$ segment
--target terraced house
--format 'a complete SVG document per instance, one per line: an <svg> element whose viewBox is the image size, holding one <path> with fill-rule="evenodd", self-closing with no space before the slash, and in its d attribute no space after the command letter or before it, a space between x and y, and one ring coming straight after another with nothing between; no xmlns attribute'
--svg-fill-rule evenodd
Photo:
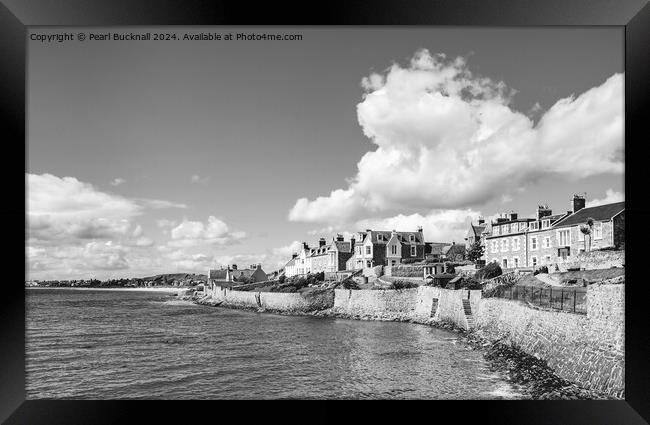
<svg viewBox="0 0 650 425"><path fill-rule="evenodd" d="M593 249L616 248L624 243L624 202L615 203L587 208L584 196L574 195L571 201L571 209L563 213L554 215L547 205L538 206L536 218L517 218L516 213L492 223L492 233L486 237L486 261L491 262L498 262L503 268L536 267L571 261L576 254Z"/></svg>

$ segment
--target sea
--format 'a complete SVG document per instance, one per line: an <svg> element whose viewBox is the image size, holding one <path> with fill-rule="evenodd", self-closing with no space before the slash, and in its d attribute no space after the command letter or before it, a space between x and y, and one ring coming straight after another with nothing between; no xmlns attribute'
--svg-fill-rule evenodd
<svg viewBox="0 0 650 425"><path fill-rule="evenodd" d="M290 316L197 305L167 293L151 291L114 291L109 289L27 288L26 293L26 394L28 399L448 399L519 399L523 394L499 372L491 371L481 352L472 349L457 335L448 331L410 323L353 320L307 316Z"/></svg>

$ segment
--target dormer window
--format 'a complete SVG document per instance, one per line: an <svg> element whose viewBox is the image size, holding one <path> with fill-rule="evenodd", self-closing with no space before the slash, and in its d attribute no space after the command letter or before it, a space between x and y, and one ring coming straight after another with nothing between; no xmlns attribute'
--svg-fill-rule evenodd
<svg viewBox="0 0 650 425"><path fill-rule="evenodd" d="M377 236L377 241L381 241L382 240L382 236L383 235L379 234Z"/></svg>
<svg viewBox="0 0 650 425"><path fill-rule="evenodd" d="M414 242L415 240L415 236L413 235L409 235L409 238L410 242Z"/></svg>
<svg viewBox="0 0 650 425"><path fill-rule="evenodd" d="M538 230L539 228L539 222L531 222L530 225L530 230Z"/></svg>
<svg viewBox="0 0 650 425"><path fill-rule="evenodd" d="M543 220L542 223L542 229L544 229L550 227L550 220L546 219L548 220Z"/></svg>

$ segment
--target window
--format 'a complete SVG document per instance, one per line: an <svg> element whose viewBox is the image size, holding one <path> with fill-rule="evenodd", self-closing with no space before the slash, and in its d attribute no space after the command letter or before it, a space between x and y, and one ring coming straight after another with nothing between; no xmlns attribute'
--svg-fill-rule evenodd
<svg viewBox="0 0 650 425"><path fill-rule="evenodd" d="M491 244L492 249L492 253L496 253L497 251L497 241L492 241Z"/></svg>
<svg viewBox="0 0 650 425"><path fill-rule="evenodd" d="M391 264L392 266L396 265L396 260L391 260Z"/></svg>
<svg viewBox="0 0 650 425"><path fill-rule="evenodd" d="M520 247L520 241L518 237L517 238L513 238L512 243L512 250L514 251L518 251Z"/></svg>
<svg viewBox="0 0 650 425"><path fill-rule="evenodd" d="M603 238L602 231L602 222L594 222L593 229L593 234L594 240L602 239Z"/></svg>
<svg viewBox="0 0 650 425"><path fill-rule="evenodd" d="M371 261L367 261L366 264L368 268L373 267L371 265Z"/></svg>
<svg viewBox="0 0 650 425"><path fill-rule="evenodd" d="M542 229L544 229L550 227L550 220L546 219L548 220L543 220L542 223Z"/></svg>
<svg viewBox="0 0 650 425"><path fill-rule="evenodd" d="M535 267L536 267L537 263L537 257L533 256L531 259L532 263L532 266Z"/></svg>
<svg viewBox="0 0 650 425"><path fill-rule="evenodd" d="M537 222L531 222L530 225L530 230L538 230L539 228L539 223Z"/></svg>
<svg viewBox="0 0 650 425"><path fill-rule="evenodd" d="M570 229L564 229L566 230L562 230L558 231L558 246L562 247L567 246L569 246L571 242L570 237Z"/></svg>
<svg viewBox="0 0 650 425"><path fill-rule="evenodd" d="M519 223L519 230L522 231L526 229L526 225L528 225L524 222L520 222L522 223Z"/></svg>
<svg viewBox="0 0 650 425"><path fill-rule="evenodd" d="M367 246L366 247L366 253L367 255L371 255L372 251L372 247L369 245Z"/></svg>
<svg viewBox="0 0 650 425"><path fill-rule="evenodd" d="M545 258L546 263L549 264L551 263L551 256L549 255L548 254Z"/></svg>
<svg viewBox="0 0 650 425"><path fill-rule="evenodd" d="M382 236L381 234L377 234L377 241L381 241L382 240Z"/></svg>
<svg viewBox="0 0 650 425"><path fill-rule="evenodd" d="M397 245L392 245L391 248L391 253L392 255L396 255L397 253Z"/></svg>
<svg viewBox="0 0 650 425"><path fill-rule="evenodd" d="M503 269L508 268L508 263L507 258L503 258L502 261L502 267L505 268Z"/></svg>
<svg viewBox="0 0 650 425"><path fill-rule="evenodd" d="M517 257L513 257L513 264L514 268L520 267L519 266L519 258Z"/></svg>
<svg viewBox="0 0 650 425"><path fill-rule="evenodd" d="M532 237L531 240L531 250L536 250L537 248L537 241L538 243L537 237Z"/></svg>
<svg viewBox="0 0 650 425"><path fill-rule="evenodd" d="M415 240L415 236L413 235L409 235L409 238L410 242L414 242Z"/></svg>
<svg viewBox="0 0 650 425"><path fill-rule="evenodd" d="M546 248L550 248L550 238L549 236L545 236L543 240L543 247Z"/></svg>
<svg viewBox="0 0 650 425"><path fill-rule="evenodd" d="M416 246L411 246L410 248L411 252L411 256L414 257L416 256Z"/></svg>
<svg viewBox="0 0 650 425"><path fill-rule="evenodd" d="M494 233L495 235L499 235L500 233L500 226L495 226L494 229Z"/></svg>
<svg viewBox="0 0 650 425"><path fill-rule="evenodd" d="M508 249L508 240L506 239L502 239L501 242L501 251L507 251Z"/></svg>

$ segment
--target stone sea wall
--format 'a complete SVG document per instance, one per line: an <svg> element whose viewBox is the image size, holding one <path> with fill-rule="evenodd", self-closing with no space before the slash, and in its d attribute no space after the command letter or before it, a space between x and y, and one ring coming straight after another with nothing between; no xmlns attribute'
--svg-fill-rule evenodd
<svg viewBox="0 0 650 425"><path fill-rule="evenodd" d="M238 291L220 287L215 287L217 289L211 292L211 298L214 303L220 303L226 306L246 308L252 308L283 312L307 312L331 308L334 304L334 296L333 291L329 290L313 291L305 294L299 293L262 292L246 291Z"/></svg>
<svg viewBox="0 0 650 425"><path fill-rule="evenodd" d="M569 268L582 268L587 270L596 269L608 269L614 267L624 267L625 261L625 250L596 250L585 253L580 253L574 257L568 257L564 263L558 263L558 267L560 271L565 271Z"/></svg>
<svg viewBox="0 0 650 425"><path fill-rule="evenodd" d="M587 315L582 315L562 312L538 310L517 302L495 298L481 299L475 312L476 330L489 339L513 344L525 352L546 361L549 366L561 377L598 392L620 398L624 397L624 285L593 285L588 288L587 299Z"/></svg>

